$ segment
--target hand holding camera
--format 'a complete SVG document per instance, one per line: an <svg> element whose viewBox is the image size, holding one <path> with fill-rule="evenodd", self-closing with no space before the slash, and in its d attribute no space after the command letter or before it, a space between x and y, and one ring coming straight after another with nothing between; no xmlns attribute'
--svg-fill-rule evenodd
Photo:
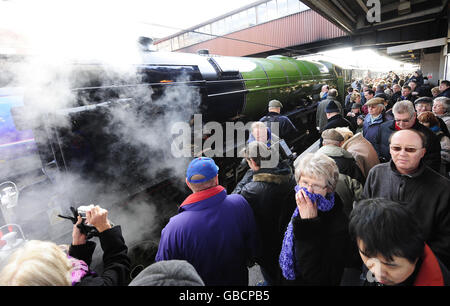
<svg viewBox="0 0 450 306"><path fill-rule="evenodd" d="M90 225L94 226L98 231L100 233L112 227L108 219L107 220L108 212L108 211L104 209L97 205L95 206L90 204L89 209L85 210L87 224ZM80 212L80 207L79 210Z"/></svg>
<svg viewBox="0 0 450 306"><path fill-rule="evenodd" d="M87 240L112 227L111 223L107 218L108 212L104 209L99 206L90 205L88 206L81 206L77 209L70 207L73 214L73 217L59 215L59 217L71 220L74 225L72 236L73 240L73 245L78 245L85 244Z"/></svg>

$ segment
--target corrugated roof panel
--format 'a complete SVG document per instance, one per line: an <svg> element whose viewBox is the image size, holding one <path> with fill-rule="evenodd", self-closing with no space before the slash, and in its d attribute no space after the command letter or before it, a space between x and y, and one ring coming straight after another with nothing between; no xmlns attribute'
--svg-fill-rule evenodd
<svg viewBox="0 0 450 306"><path fill-rule="evenodd" d="M176 51L194 53L198 50L203 49L208 49L211 54L217 54L231 56L245 56L305 44L346 36L346 33L324 18L312 10L308 10L299 13L275 20L249 28L226 35L225 38L221 37L199 43Z"/></svg>

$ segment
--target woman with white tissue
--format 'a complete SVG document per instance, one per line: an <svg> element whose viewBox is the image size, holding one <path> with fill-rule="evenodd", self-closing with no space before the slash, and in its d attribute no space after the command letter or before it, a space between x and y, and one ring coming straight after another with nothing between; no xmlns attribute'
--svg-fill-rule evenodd
<svg viewBox="0 0 450 306"><path fill-rule="evenodd" d="M334 160L324 154L316 153L307 153L297 165L295 171L296 187L296 199L297 207L294 212L285 234L279 260L284 279L284 285L322 285L327 286L340 284L341 279L347 259L355 258L356 250L352 249L348 232L348 220L344 212L341 200L335 191L339 175L338 168Z"/></svg>

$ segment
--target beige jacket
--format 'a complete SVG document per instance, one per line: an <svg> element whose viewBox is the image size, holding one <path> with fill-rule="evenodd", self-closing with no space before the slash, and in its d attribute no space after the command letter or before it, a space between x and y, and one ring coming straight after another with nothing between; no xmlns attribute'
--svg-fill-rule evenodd
<svg viewBox="0 0 450 306"><path fill-rule="evenodd" d="M352 154L357 164L360 168L364 176L367 177L368 173L371 168L379 163L378 155L371 143L362 136L362 133L357 133L351 138L346 141L341 147L346 150Z"/></svg>

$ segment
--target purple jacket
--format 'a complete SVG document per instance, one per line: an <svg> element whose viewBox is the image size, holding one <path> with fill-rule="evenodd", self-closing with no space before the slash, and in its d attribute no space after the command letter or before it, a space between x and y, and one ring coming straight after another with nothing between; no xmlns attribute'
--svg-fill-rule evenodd
<svg viewBox="0 0 450 306"><path fill-rule="evenodd" d="M248 286L248 274L247 263L258 255L259 245L253 213L245 198L237 194L228 195L225 189L221 185L212 188L192 194L181 204L178 214L172 218L163 230L156 257L156 261L176 259L185 260L192 264L206 285L227 285Z"/></svg>

